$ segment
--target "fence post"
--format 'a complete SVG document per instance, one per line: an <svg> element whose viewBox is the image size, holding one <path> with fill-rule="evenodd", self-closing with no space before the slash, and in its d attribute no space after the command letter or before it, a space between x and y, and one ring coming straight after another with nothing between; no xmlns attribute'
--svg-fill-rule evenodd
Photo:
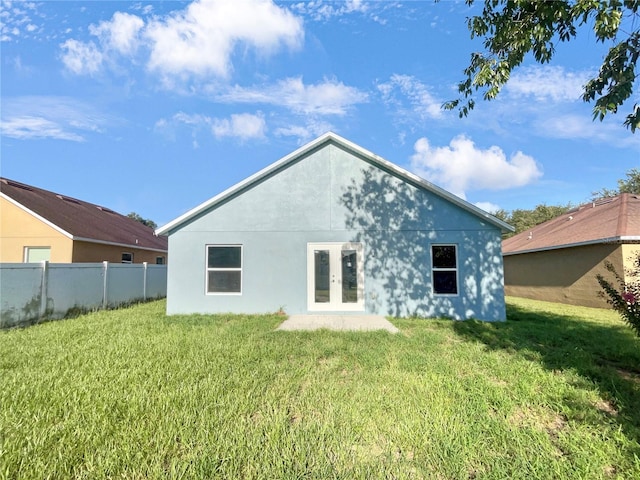
<svg viewBox="0 0 640 480"><path fill-rule="evenodd" d="M148 264L147 262L143 262L143 300L146 301L147 299L147 270Z"/></svg>
<svg viewBox="0 0 640 480"><path fill-rule="evenodd" d="M49 262L45 260L41 261L42 273L40 293L40 299L39 320L43 319L46 315L48 294L48 280Z"/></svg>
<svg viewBox="0 0 640 480"><path fill-rule="evenodd" d="M108 274L109 262L107 261L103 261L103 300L102 304L104 310L108 307Z"/></svg>

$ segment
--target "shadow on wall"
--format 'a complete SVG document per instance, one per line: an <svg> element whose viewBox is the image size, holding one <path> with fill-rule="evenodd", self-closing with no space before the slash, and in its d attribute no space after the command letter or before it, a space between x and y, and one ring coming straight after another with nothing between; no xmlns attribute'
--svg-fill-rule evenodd
<svg viewBox="0 0 640 480"><path fill-rule="evenodd" d="M376 168L366 168L361 170L359 179L353 179L343 191L340 202L345 209L346 228L358 232L354 240L365 244L366 291L368 310L398 317L416 316L421 317L474 318L492 320L505 319L500 234L493 226L482 225L480 220L437 196L412 186ZM432 286L431 244L457 245L458 283L458 295L435 295ZM473 225L468 230L463 225Z"/></svg>

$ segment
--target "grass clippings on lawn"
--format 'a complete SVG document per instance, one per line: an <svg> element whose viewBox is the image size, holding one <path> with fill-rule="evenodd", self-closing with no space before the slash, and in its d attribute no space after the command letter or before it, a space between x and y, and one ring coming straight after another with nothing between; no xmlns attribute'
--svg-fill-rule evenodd
<svg viewBox="0 0 640 480"><path fill-rule="evenodd" d="M640 342L613 312L509 298L506 324L409 319L393 321L402 332L276 332L282 316L197 315L166 317L162 301L0 333L0 478L454 478L640 478Z"/></svg>

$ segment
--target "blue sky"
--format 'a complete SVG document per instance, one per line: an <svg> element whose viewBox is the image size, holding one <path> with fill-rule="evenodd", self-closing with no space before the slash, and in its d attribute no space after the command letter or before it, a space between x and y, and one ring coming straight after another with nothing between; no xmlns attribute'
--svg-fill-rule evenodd
<svg viewBox="0 0 640 480"><path fill-rule="evenodd" d="M422 1L274 2L253 0L121 2L29 1L1 1L1 176L106 206L125 214L133 211L162 225L330 130L484 208L531 208L540 203L554 204L587 202L595 189L613 188L629 169L640 166L640 136L623 128L624 115L612 116L602 123L591 121L591 106L580 101L580 88L601 62L607 46L595 43L593 33L585 29L578 40L558 45L555 60L543 67L529 61L516 71L496 101L479 103L468 119L441 109L442 102L453 99L471 52L481 50L481 40L471 39L464 20L475 12L461 1Z"/></svg>

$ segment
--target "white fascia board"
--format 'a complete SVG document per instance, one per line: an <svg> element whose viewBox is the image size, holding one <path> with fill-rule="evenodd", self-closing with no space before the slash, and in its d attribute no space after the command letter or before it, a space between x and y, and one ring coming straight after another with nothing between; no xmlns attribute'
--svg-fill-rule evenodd
<svg viewBox="0 0 640 480"><path fill-rule="evenodd" d="M147 247L143 247L137 244L130 244L114 242L100 240L88 238L80 237L73 237L73 241L79 241L91 243L108 245L113 246L117 246L127 248L132 248L140 250L152 251L164 253L167 253L167 250L160 249Z"/></svg>
<svg viewBox="0 0 640 480"><path fill-rule="evenodd" d="M329 141L333 141L346 149L354 152L383 168L408 181L420 187L430 191L440 196L475 215L482 218L498 227L505 232L514 232L515 228L475 206L437 186L348 140L332 132L327 132L316 139L303 146L237 184L197 206L174 220L155 230L157 235L164 235L175 229L184 222L194 217L203 211L214 206L237 192L280 169L296 159L305 155L319 146Z"/></svg>
<svg viewBox="0 0 640 480"><path fill-rule="evenodd" d="M72 234L68 232L51 222L45 218L32 211L23 205L7 195L0 191L0 196L5 199L12 204L21 209L38 220L65 236L73 240L74 238Z"/></svg>
<svg viewBox="0 0 640 480"><path fill-rule="evenodd" d="M640 236L620 236L616 237L612 237L601 239L585 241L546 247L537 248L535 249L521 250L513 252L503 253L503 256L507 256L555 250L591 245L613 243L636 242L640 242Z"/></svg>

